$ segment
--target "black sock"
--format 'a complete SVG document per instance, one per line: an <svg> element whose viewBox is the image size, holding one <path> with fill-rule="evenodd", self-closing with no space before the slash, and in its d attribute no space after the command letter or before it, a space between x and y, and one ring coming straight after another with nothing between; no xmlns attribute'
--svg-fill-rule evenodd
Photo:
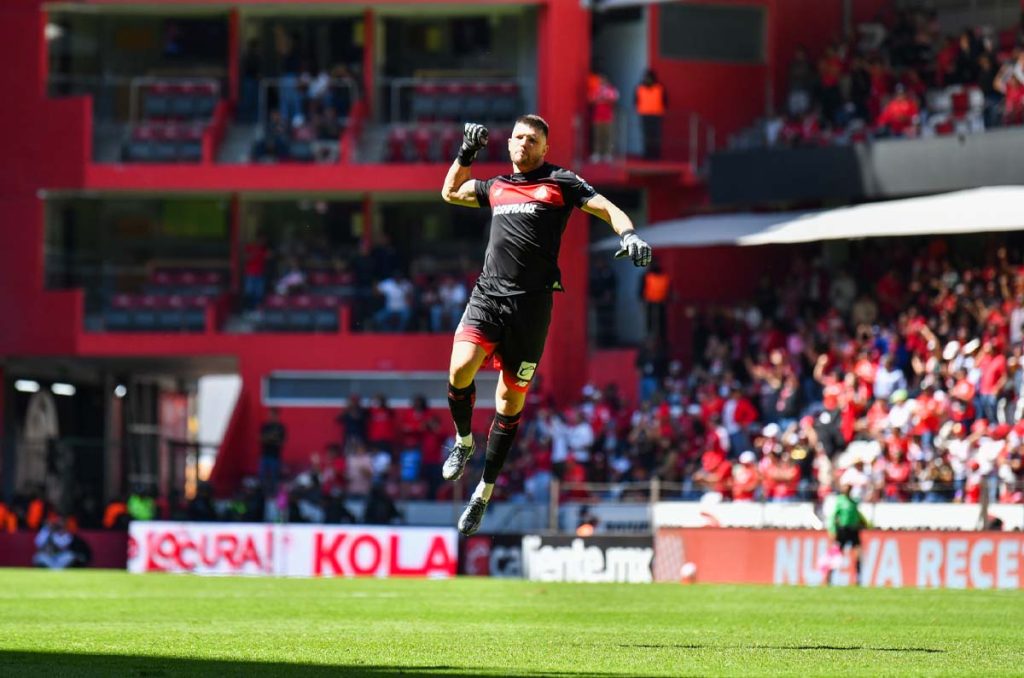
<svg viewBox="0 0 1024 678"><path fill-rule="evenodd" d="M455 424L458 435L467 436L471 434L471 426L476 390L474 381L468 387L458 388L449 383L448 388L448 401L453 420Z"/></svg>
<svg viewBox="0 0 1024 678"><path fill-rule="evenodd" d="M521 414L507 415L497 413L492 424L487 441L486 453L483 479L484 483L495 483L498 476L504 464L513 442L519 425Z"/></svg>

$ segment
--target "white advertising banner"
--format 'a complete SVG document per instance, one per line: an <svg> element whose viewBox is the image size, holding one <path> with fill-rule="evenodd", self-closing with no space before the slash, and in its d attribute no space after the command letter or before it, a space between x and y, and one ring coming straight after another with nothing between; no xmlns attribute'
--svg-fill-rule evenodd
<svg viewBox="0 0 1024 678"><path fill-rule="evenodd" d="M739 502L712 503L702 502L659 502L653 507L653 528L670 527L691 528L706 527L782 528L793 529L822 529L824 526L812 503L773 503ZM974 530L981 528L981 507L975 504L926 503L863 503L860 510L876 529L905 529ZM1003 530L1024 530L1024 505L1010 504L991 504L988 508L989 519L997 517L1003 521ZM829 510L832 502L825 501L825 513Z"/></svg>
<svg viewBox="0 0 1024 678"><path fill-rule="evenodd" d="M535 581L550 581L600 583L607 582L640 583L652 582L653 543L650 537L597 536L585 538L562 536L549 536L527 535L522 538L523 576L527 579Z"/></svg>
<svg viewBox="0 0 1024 678"><path fill-rule="evenodd" d="M135 522L130 524L128 566L130 572L170 572L212 575L247 575L320 577L361 576L446 577L455 575L457 566L457 537L454 529L394 527L165 522Z"/></svg>
<svg viewBox="0 0 1024 678"><path fill-rule="evenodd" d="M767 503L745 502L712 503L702 502L660 502L654 505L653 516L654 527L766 527L819 529L823 526L815 513L813 503Z"/></svg>

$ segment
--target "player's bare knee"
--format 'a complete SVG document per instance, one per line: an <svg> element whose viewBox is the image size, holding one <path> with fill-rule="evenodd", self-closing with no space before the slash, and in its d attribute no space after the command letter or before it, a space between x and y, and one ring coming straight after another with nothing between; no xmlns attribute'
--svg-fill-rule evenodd
<svg viewBox="0 0 1024 678"><path fill-rule="evenodd" d="M495 407L497 412L507 416L511 416L521 412L525 404L525 392L520 392L510 389L503 383L499 381L496 397Z"/></svg>
<svg viewBox="0 0 1024 678"><path fill-rule="evenodd" d="M487 355L482 348L466 342L456 342L451 356L449 372L449 383L458 388L464 388L469 386Z"/></svg>
<svg viewBox="0 0 1024 678"><path fill-rule="evenodd" d="M452 363L449 373L449 383L457 388L464 388L469 386L472 382L475 375L475 371L474 366L470 363L464 363L457 365Z"/></svg>

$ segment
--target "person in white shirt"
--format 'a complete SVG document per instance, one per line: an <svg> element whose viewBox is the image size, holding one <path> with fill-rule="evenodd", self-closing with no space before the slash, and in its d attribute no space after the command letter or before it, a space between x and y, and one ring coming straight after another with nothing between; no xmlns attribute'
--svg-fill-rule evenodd
<svg viewBox="0 0 1024 678"><path fill-rule="evenodd" d="M35 566L53 569L65 569L75 564L76 556L72 548L74 537L66 528L63 518L45 523L36 536L35 543L37 550L33 557L32 561Z"/></svg>
<svg viewBox="0 0 1024 678"><path fill-rule="evenodd" d="M855 457L851 466L846 469L840 477L839 482L839 486L849 486L851 489L851 495L856 501L860 501L864 499L868 493L871 483L871 478L864 470L864 459L860 456Z"/></svg>
<svg viewBox="0 0 1024 678"><path fill-rule="evenodd" d="M465 308L468 296L465 284L450 276L444 276L437 290L437 302L430 307L431 325L432 331L437 332L452 330L457 326Z"/></svg>
<svg viewBox="0 0 1024 678"><path fill-rule="evenodd" d="M894 357L890 354L883 359L876 373L874 387L874 397L880 399L887 400L892 396L895 391L907 388L906 378L902 370L895 365Z"/></svg>
<svg viewBox="0 0 1024 678"><path fill-rule="evenodd" d="M556 449L561 462L570 454L577 462L584 464L589 462L592 446L594 442L594 433L590 424L580 414L578 410L574 408L567 413L567 420L563 422L557 418L553 434L553 445L552 462L556 461Z"/></svg>
<svg viewBox="0 0 1024 678"><path fill-rule="evenodd" d="M411 283L400 275L388 277L378 283L376 289L378 293L384 297L384 307L377 312L374 317L374 323L378 330L403 332L407 330L411 316L411 297L413 289Z"/></svg>

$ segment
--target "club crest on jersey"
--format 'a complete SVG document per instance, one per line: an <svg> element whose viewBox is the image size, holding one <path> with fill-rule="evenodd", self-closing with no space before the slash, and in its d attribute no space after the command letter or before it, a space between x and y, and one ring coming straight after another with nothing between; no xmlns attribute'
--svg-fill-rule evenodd
<svg viewBox="0 0 1024 678"><path fill-rule="evenodd" d="M520 380L528 382L533 376L537 367L537 363L533 362L522 362L517 372L516 376Z"/></svg>
<svg viewBox="0 0 1024 678"><path fill-rule="evenodd" d="M545 186L541 186L536 189L535 193L536 199L541 200L545 200L548 196L548 190Z"/></svg>

